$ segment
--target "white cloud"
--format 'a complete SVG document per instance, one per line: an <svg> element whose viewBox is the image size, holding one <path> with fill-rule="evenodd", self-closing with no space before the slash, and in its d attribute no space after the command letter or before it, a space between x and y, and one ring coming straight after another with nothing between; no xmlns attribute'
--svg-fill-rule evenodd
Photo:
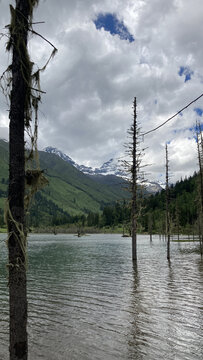
<svg viewBox="0 0 203 360"><path fill-rule="evenodd" d="M97 166L113 156L118 156L122 151L122 145L126 140L126 133L132 121L132 104L134 96L137 96L138 110L138 118L144 132L158 125L196 97L202 92L203 69L202 26L203 4L202 0L184 0L165 1L161 0L144 0L135 2L134 0L100 0L96 1L90 0L57 0L41 0L35 14L35 21L45 21L45 24L36 25L36 31L40 32L58 48L58 53L42 76L42 87L47 93L43 98L40 110L39 143L40 147L51 145L59 148L73 158L76 162ZM145 143L149 147L146 151L146 160L154 164L148 169L154 179L164 172L164 145L170 139L171 169L175 181L181 176L192 174L196 166L196 152L194 139L189 140L191 133L188 129L194 125L197 115L192 109L197 106L203 108L203 99L193 106L158 131L146 136ZM117 18L123 22L135 39L133 44L110 34L103 29L97 30L93 22L98 14L107 12L116 14ZM41 66L45 63L52 49L41 38L32 36L29 46L33 59ZM1 7L0 28L9 22L9 7L5 1L0 1ZM184 82L185 77L177 75L181 66L188 67L194 72L190 81ZM0 103L1 107L0 126L4 127L7 107L1 96ZM3 55L0 67L1 72L9 62L8 55ZM6 50L2 42L0 47L1 55Z"/></svg>

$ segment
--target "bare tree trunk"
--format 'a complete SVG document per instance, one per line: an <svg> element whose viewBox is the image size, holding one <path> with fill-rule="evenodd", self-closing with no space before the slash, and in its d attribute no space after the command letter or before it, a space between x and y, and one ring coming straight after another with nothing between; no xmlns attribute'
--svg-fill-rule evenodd
<svg viewBox="0 0 203 360"><path fill-rule="evenodd" d="M26 69L22 70L27 61L24 57L26 53L24 46L27 48L27 35L28 29L29 1L25 0L16 0L15 19L13 18L15 29L12 35L12 46L13 50L12 69L12 89L11 93L10 118L9 149L10 153L9 166L8 217L8 225L9 237L8 241L9 259L9 294L10 316L10 360L27 359L27 305L26 282L26 238L25 234L24 205L25 164L24 151L24 120L26 96L28 87L25 74Z"/></svg>
<svg viewBox="0 0 203 360"><path fill-rule="evenodd" d="M169 168L168 163L169 165L168 156L168 148L166 143L166 226L167 244L167 258L170 262L170 224L169 207L169 177L168 172Z"/></svg>
<svg viewBox="0 0 203 360"><path fill-rule="evenodd" d="M134 117L132 129L133 134L133 142L132 155L133 159L132 168L132 258L133 260L137 260L137 173L138 169L137 158L137 124L136 103L136 96L134 99Z"/></svg>
<svg viewBox="0 0 203 360"><path fill-rule="evenodd" d="M150 242L152 242L152 216L150 213L148 216L148 232L150 235Z"/></svg>
<svg viewBox="0 0 203 360"><path fill-rule="evenodd" d="M178 242L180 239L180 230L179 215L179 210L178 205L176 200L176 220L177 232Z"/></svg>
<svg viewBox="0 0 203 360"><path fill-rule="evenodd" d="M197 143L198 158L199 168L199 174L200 182L199 186L200 190L199 189L200 195L200 206L199 225L199 234L200 248L201 258L203 254L203 141L201 129L201 125L196 123L196 127ZM199 134L198 132L199 129Z"/></svg>

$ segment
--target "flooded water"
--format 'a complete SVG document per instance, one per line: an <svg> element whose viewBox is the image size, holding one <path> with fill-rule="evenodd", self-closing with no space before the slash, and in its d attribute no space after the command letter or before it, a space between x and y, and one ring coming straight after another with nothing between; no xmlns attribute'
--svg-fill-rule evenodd
<svg viewBox="0 0 203 360"><path fill-rule="evenodd" d="M109 360L113 359L122 360L132 359L137 360L199 360L203 358L203 263L198 252L198 243L171 243L171 263L169 267L166 257L166 243L154 236L152 244L147 236L138 236L138 262L136 268L131 262L131 238L123 238L119 235L103 235L99 234L78 238L72 235L31 235L29 240L28 302L29 306L29 322L28 326L29 340L29 360L98 360ZM5 360L9 359L8 350L8 292L5 266L6 262L6 248L2 239L0 245L0 359ZM1 234L1 239L6 238Z"/></svg>

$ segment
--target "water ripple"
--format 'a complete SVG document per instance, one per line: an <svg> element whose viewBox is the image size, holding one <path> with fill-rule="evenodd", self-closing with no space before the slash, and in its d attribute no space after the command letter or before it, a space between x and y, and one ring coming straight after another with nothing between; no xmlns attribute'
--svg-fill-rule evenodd
<svg viewBox="0 0 203 360"><path fill-rule="evenodd" d="M203 285L202 281L203 265L195 243L179 244L171 243L171 256L172 260L170 266L166 260L166 243L154 237L151 245L148 237L142 236L138 237L138 251L139 257L137 266L133 265L131 259L131 241L118 235L93 235L78 239L70 235L32 235L29 240L28 302L29 306L29 322L28 326L29 342L29 360L42 360L91 360L114 360L155 360L159 359L174 360L199 360L203 358L202 337L203 333L202 308ZM0 359L4 360L8 359L8 292L5 266L6 248L3 248L0 254L1 265L0 272L0 308L1 314L0 325Z"/></svg>

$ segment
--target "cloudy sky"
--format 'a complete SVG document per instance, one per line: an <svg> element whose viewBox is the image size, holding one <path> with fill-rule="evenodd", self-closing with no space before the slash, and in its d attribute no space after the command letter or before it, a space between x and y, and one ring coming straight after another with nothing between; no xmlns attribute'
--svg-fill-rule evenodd
<svg viewBox="0 0 203 360"><path fill-rule="evenodd" d="M45 21L45 24L37 24L34 28L53 43L59 51L41 78L41 87L47 93L43 97L39 115L39 149L50 145L60 149L80 164L98 166L113 157L118 159L124 151L123 144L128 141L127 130L132 122L132 109L133 97L137 98L137 111L141 129L143 133L157 126L197 97L203 93L203 48L202 44L203 22L203 0L197 0L77 0L40 0L39 5L34 14L34 21ZM203 122L203 97L159 130L145 136L143 145L146 149L144 161L153 165L148 168L148 179L164 179L165 143L169 144L169 153L171 182L192 174L197 168L196 144L194 137L194 127L196 120ZM28 45L33 59L40 68L46 61L52 49L41 38L32 36ZM0 100L0 138L6 138L8 133L8 106L1 95ZM2 33L5 25L9 23L9 9L7 0L0 0L0 27ZM5 52L5 36L0 43L1 60L0 69L2 73L12 59ZM9 2L14 5L14 1Z"/></svg>

